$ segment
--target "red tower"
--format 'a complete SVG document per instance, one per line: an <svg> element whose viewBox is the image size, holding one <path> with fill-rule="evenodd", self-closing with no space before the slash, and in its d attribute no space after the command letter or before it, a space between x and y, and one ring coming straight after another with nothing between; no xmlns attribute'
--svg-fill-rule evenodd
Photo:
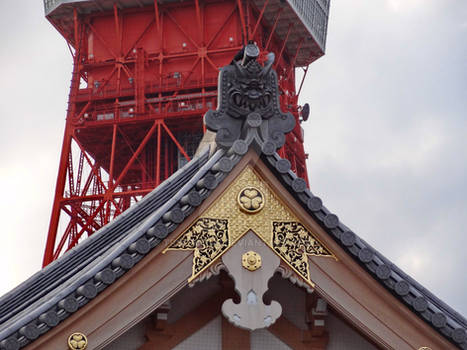
<svg viewBox="0 0 467 350"><path fill-rule="evenodd" d="M297 104L303 80L296 91L295 68L303 66L305 78L310 63L323 55L326 37L329 0L74 0L44 0L45 12L48 19L67 41L74 62L58 176L43 264L48 264L83 238L90 235L118 215L168 177L193 156L203 132L202 117L207 110L216 108L218 68L227 65L248 40L254 40L264 55L272 51L276 54L275 68L278 74L281 93L281 104L284 111L291 111L299 121L301 109ZM291 161L293 170L301 177L307 178L302 130L299 122L280 152Z"/></svg>

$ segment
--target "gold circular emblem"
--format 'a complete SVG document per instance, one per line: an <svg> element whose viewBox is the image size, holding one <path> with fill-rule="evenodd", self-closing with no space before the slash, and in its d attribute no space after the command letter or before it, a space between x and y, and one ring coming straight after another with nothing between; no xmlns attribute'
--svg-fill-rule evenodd
<svg viewBox="0 0 467 350"><path fill-rule="evenodd" d="M240 207L244 212L251 214L259 212L264 206L265 200L264 196L260 190L256 188L252 187L247 187L242 190L239 193L237 200Z"/></svg>
<svg viewBox="0 0 467 350"><path fill-rule="evenodd" d="M242 255L242 266L247 269L251 271L255 271L261 267L261 256L257 253L253 251L248 251Z"/></svg>
<svg viewBox="0 0 467 350"><path fill-rule="evenodd" d="M87 348L88 342L87 338L86 337L83 333L77 332L72 334L71 334L68 339L68 345L70 350L83 350Z"/></svg>

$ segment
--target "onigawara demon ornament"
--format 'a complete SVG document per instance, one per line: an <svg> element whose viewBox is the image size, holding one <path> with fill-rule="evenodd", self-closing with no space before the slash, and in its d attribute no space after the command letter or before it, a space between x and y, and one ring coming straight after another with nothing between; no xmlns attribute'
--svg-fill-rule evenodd
<svg viewBox="0 0 467 350"><path fill-rule="evenodd" d="M230 148L236 140L243 140L249 145L254 139L266 154L274 152L285 144L285 134L291 131L295 125L295 119L290 112L284 113L280 110L277 74L272 68L274 60L274 54L270 53L263 67L257 60L260 51L255 44L249 43L243 50L243 56L237 57L230 64L220 69L218 88L218 110L209 110L204 117L204 122L209 131L216 132L216 142L219 147Z"/></svg>

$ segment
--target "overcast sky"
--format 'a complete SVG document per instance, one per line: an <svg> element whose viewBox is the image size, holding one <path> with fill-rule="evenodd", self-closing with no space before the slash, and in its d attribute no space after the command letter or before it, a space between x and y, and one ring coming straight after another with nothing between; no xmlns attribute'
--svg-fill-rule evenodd
<svg viewBox="0 0 467 350"><path fill-rule="evenodd" d="M462 314L467 315L467 252L467 150L467 2L463 0L332 0L326 55L313 64L302 94L302 101L312 105L311 119L304 124L307 151L310 155L308 166L312 189L345 224L426 287ZM0 223L1 268L0 295L4 293L40 269L50 215L65 120L66 103L71 75L72 61L64 40L44 18L42 0L0 1L0 92Z"/></svg>

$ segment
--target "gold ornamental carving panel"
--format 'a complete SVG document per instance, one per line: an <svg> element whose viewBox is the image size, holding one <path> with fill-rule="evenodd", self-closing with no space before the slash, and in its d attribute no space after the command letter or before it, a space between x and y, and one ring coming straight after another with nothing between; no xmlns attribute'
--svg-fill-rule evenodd
<svg viewBox="0 0 467 350"><path fill-rule="evenodd" d="M336 258L298 219L255 172L249 165L225 190L213 204L184 232L165 250L194 250L193 267L193 273L189 280L193 280L213 262L244 235L251 230L258 236L283 260L300 276L312 286L308 266L308 255L331 257Z"/></svg>
<svg viewBox="0 0 467 350"><path fill-rule="evenodd" d="M273 241L272 245L275 251L284 259L303 277L309 277L308 260L308 256L312 255L317 256L332 256L332 254L299 222L273 222Z"/></svg>
<svg viewBox="0 0 467 350"><path fill-rule="evenodd" d="M229 247L229 238L227 226L227 220L223 219L204 218L200 218L178 239L169 247L169 249L178 250L194 250L194 255L193 260L192 275L196 276L225 250Z"/></svg>

